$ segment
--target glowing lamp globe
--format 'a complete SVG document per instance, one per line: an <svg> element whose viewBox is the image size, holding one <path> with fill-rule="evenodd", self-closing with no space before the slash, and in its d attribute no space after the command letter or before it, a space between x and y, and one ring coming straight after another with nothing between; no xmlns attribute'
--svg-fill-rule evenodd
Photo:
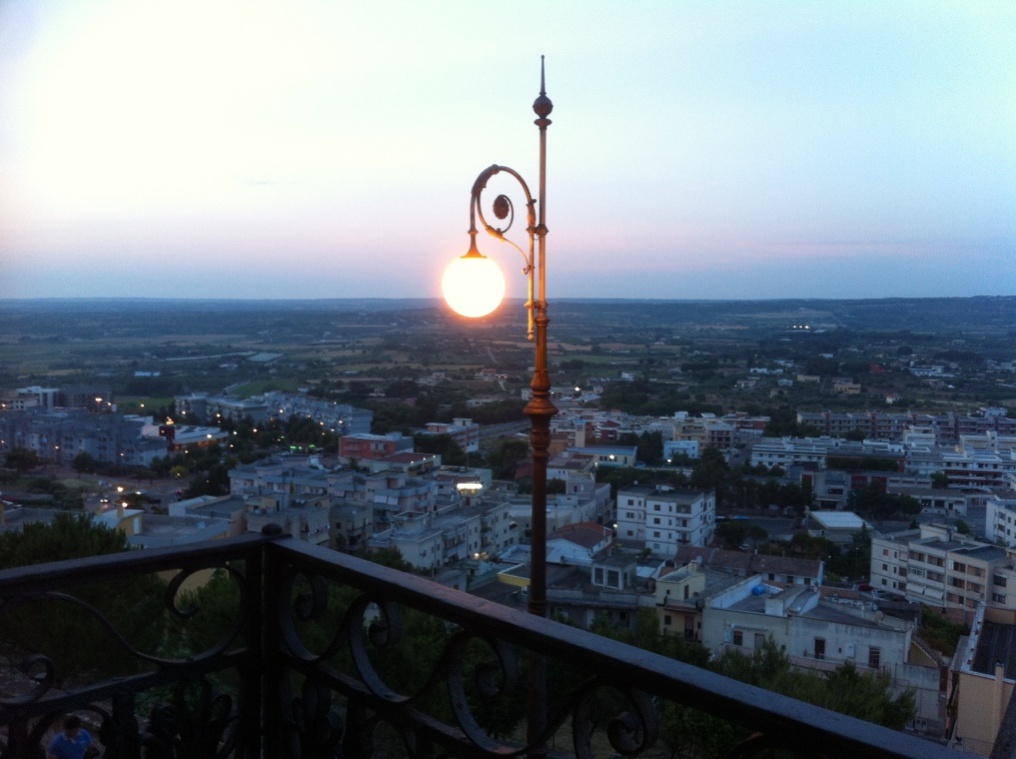
<svg viewBox="0 0 1016 759"><path fill-rule="evenodd" d="M497 264L481 254L471 252L454 260L445 270L442 280L442 294L450 308L461 315L474 318L488 315L498 307L505 294L506 286L504 276Z"/></svg>

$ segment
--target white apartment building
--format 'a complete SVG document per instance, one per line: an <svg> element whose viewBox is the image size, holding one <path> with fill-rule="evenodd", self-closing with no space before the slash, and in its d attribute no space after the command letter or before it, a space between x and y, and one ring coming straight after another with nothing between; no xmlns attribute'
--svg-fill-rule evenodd
<svg viewBox="0 0 1016 759"><path fill-rule="evenodd" d="M995 490L988 499L986 504L985 527L985 537L988 541L1011 548L1016 548L1016 491L1006 490Z"/></svg>
<svg viewBox="0 0 1016 759"><path fill-rule="evenodd" d="M655 487L633 485L618 491L616 502L617 539L645 544L646 536L646 497L655 492Z"/></svg>
<svg viewBox="0 0 1016 759"><path fill-rule="evenodd" d="M939 471L944 471L951 487L961 488L984 487L1003 487L1007 485L1009 475L1016 473L1016 450L1011 449L995 451L968 448L955 451L940 451L941 466Z"/></svg>
<svg viewBox="0 0 1016 759"><path fill-rule="evenodd" d="M680 545L704 546L711 542L715 529L715 494L707 491L660 489L635 486L619 490L617 495L618 537L622 540L633 540L644 544L656 557L672 558ZM642 524L637 524L640 517L644 520Z"/></svg>

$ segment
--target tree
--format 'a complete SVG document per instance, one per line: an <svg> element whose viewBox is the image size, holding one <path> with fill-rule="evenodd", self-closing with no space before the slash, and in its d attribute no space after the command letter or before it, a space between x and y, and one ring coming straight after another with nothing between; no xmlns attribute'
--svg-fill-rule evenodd
<svg viewBox="0 0 1016 759"><path fill-rule="evenodd" d="M16 658L39 652L50 658L56 666L58 680L64 683L95 674L102 676L126 674L135 671L141 663L115 644L99 620L80 606L72 602L45 599L8 607L0 625L4 632L0 641L0 654ZM21 532L0 533L0 568L9 568L130 551L125 534L94 523L88 516L58 513L51 523L27 523ZM74 597L96 608L132 646L153 654L162 641L162 582L153 575L128 575L112 582L73 588Z"/></svg>
<svg viewBox="0 0 1016 759"><path fill-rule="evenodd" d="M748 536L749 528L749 522L742 520L729 520L720 522L716 525L715 536L718 540L722 540L726 546L735 548L745 543Z"/></svg>
<svg viewBox="0 0 1016 759"><path fill-rule="evenodd" d="M662 433L658 431L644 432L639 435L632 433L624 433L619 438L619 444L637 446L636 457L639 462L652 466L662 463L664 450Z"/></svg>
<svg viewBox="0 0 1016 759"><path fill-rule="evenodd" d="M494 479L511 480L515 478L516 468L520 463L529 460L529 441L516 438L507 438L501 440L496 448L487 452L486 458Z"/></svg>
<svg viewBox="0 0 1016 759"><path fill-rule="evenodd" d="M451 466L461 466L466 464L467 458L465 453L457 441L450 434L416 434L414 438L414 450L420 453L436 454L441 456L443 464Z"/></svg>
<svg viewBox="0 0 1016 759"><path fill-rule="evenodd" d="M230 467L225 463L217 463L210 467L207 471L199 472L192 480L184 494L185 498L194 498L206 495L218 496L228 494L230 486L228 473Z"/></svg>
<svg viewBox="0 0 1016 759"><path fill-rule="evenodd" d="M711 490L715 491L717 503L724 501L727 488L729 469L722 451L712 446L706 446L694 466L691 477L692 487L703 490Z"/></svg>
<svg viewBox="0 0 1016 759"><path fill-rule="evenodd" d="M37 467L41 464L41 460L38 454L33 450L17 447L6 453L5 459L7 467L15 469L19 474L23 474Z"/></svg>
<svg viewBox="0 0 1016 759"><path fill-rule="evenodd" d="M83 451L75 456L72 462L72 466L79 474L86 473L91 473L95 471L97 466L97 460L89 453Z"/></svg>
<svg viewBox="0 0 1016 759"><path fill-rule="evenodd" d="M851 716L899 730L916 714L916 703L914 691L909 689L898 696L894 696L891 676L886 673L861 674L852 662L847 662L832 672L821 674L791 668L788 655L769 637L750 657L734 649L723 652L714 666L720 673L738 680Z"/></svg>

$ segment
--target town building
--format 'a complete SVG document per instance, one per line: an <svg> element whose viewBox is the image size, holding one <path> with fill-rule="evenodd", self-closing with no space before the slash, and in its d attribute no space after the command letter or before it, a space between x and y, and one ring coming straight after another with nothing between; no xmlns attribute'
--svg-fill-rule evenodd
<svg viewBox="0 0 1016 759"><path fill-rule="evenodd" d="M711 568L694 561L683 566L667 566L661 572L655 583L655 600L661 633L677 635L687 642L702 642L702 616L706 599L740 582L742 577L725 571Z"/></svg>
<svg viewBox="0 0 1016 759"><path fill-rule="evenodd" d="M672 558L680 545L706 546L711 542L715 531L716 508L715 494L710 491L705 491L665 488L647 488L642 485L619 489L617 496L617 527L619 539L626 541L631 540L647 548L654 557Z"/></svg>
<svg viewBox="0 0 1016 759"><path fill-rule="evenodd" d="M998 489L993 491L987 499L985 511L985 540L1011 549L1016 548L1016 491L1007 489Z"/></svg>
<svg viewBox="0 0 1016 759"><path fill-rule="evenodd" d="M677 567L693 565L722 572L729 575L743 578L758 574L764 581L791 585L820 586L825 582L824 562L820 560L762 554L752 552L728 550L710 547L692 546L680 546L673 558Z"/></svg>
<svg viewBox="0 0 1016 759"><path fill-rule="evenodd" d="M990 607L1016 610L1016 572L1016 565L1007 550L957 533L948 526L922 524L918 529L892 534L873 533L870 582L876 589L902 594L909 600L942 609L964 610L971 617L980 602Z"/></svg>
<svg viewBox="0 0 1016 759"><path fill-rule="evenodd" d="M949 702L955 716L949 728L950 744L955 749L991 757L1016 683L1016 612L980 605L972 622L970 635L962 638L950 672Z"/></svg>
<svg viewBox="0 0 1016 759"><path fill-rule="evenodd" d="M0 456L20 447L33 451L43 460L60 465L70 465L79 454L87 453L96 461L119 466L149 466L155 458L168 456L170 444L157 436L147 437L142 433L152 423L150 418L127 416L116 413L97 414L81 409L57 409L50 411L42 407L35 407L24 411L11 411L0 414Z"/></svg>
<svg viewBox="0 0 1016 759"><path fill-rule="evenodd" d="M836 543L849 543L860 533L865 530L871 530L872 526L852 512L836 511L810 511L806 517L809 534L815 537L821 537Z"/></svg>
<svg viewBox="0 0 1016 759"><path fill-rule="evenodd" d="M888 673L897 696L910 688L915 693L918 715L924 729L937 734L941 728L939 670L937 664L928 662L925 654L915 652L914 639L916 621L886 614L862 600L812 586L781 587L769 584L756 574L706 599L703 613L702 644L716 655L732 649L752 657L770 641L786 654L793 666L821 673L831 672L850 662L861 673Z"/></svg>
<svg viewBox="0 0 1016 759"><path fill-rule="evenodd" d="M637 448L633 446L586 446L569 448L569 453L588 456L593 460L594 467L634 467L637 462Z"/></svg>
<svg viewBox="0 0 1016 759"><path fill-rule="evenodd" d="M397 453L413 450L413 440L411 436L405 436L398 432L382 435L363 433L345 435L340 438L339 445L339 456L342 463L361 462L387 457Z"/></svg>

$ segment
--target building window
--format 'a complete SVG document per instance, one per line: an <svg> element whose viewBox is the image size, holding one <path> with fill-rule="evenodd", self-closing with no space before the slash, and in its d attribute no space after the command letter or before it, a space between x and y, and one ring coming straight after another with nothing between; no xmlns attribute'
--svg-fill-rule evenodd
<svg viewBox="0 0 1016 759"><path fill-rule="evenodd" d="M821 660L825 658L825 640L822 638L814 638L814 652L815 658Z"/></svg>
<svg viewBox="0 0 1016 759"><path fill-rule="evenodd" d="M1007 586L1007 577L995 575L993 578L993 584L999 587L1003 587L1003 588Z"/></svg>
<svg viewBox="0 0 1016 759"><path fill-rule="evenodd" d="M733 644L737 646L743 646L743 632L740 630L733 630L732 639Z"/></svg>
<svg viewBox="0 0 1016 759"><path fill-rule="evenodd" d="M671 626L672 622L672 620L671 615L664 615L664 625L667 626Z"/></svg>
<svg viewBox="0 0 1016 759"><path fill-rule="evenodd" d="M868 666L873 669L878 669L880 665L880 648L876 647L869 647L868 660Z"/></svg>
<svg viewBox="0 0 1016 759"><path fill-rule="evenodd" d="M993 603L1005 604L1006 600L1005 594L993 593L992 598Z"/></svg>

